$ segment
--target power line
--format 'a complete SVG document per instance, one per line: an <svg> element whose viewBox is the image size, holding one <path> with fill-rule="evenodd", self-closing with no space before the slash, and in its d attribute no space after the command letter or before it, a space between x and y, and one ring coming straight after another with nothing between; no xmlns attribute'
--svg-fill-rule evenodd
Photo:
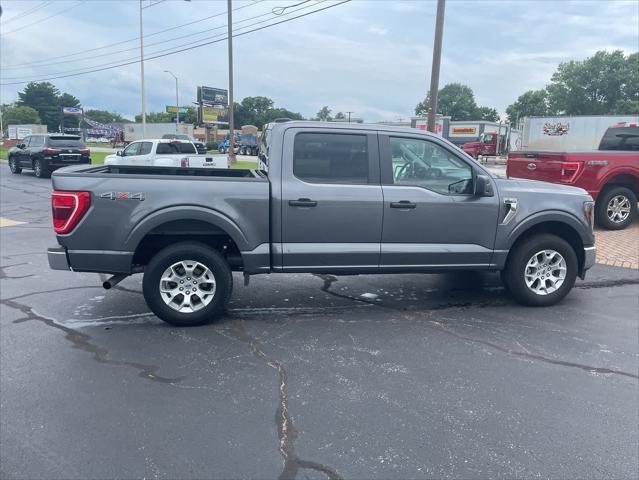
<svg viewBox="0 0 639 480"><path fill-rule="evenodd" d="M16 85L28 83L32 81L37 82L52 80L62 78L74 77L91 73L94 73L124 66L140 63L140 59L109 66L105 66L77 73L44 78L34 79L15 82L0 83L0 86ZM294 17L288 18L283 20L232 35L236 37L245 35L294 20L350 2L352 0L344 0L313 11L304 13ZM166 53L150 55L144 58L145 61L168 56L224 41L228 38L224 37L218 39L199 44L194 46L183 48Z"/></svg>
<svg viewBox="0 0 639 480"><path fill-rule="evenodd" d="M140 48L137 46L111 52L106 52L102 54L54 62L44 63L33 68L56 65L75 62L79 62L85 60L92 60L110 56L131 51L136 51ZM190 38L218 30L227 28L225 24L217 27L183 35L154 43L145 44L145 48L163 44L186 38ZM272 16L269 18L274 18L270 12L250 17L233 22L234 26L254 19L268 16ZM314 4L306 6L292 11L285 15L317 5L327 0L321 0ZM185 45L191 44L216 37L207 37L199 40L190 42ZM21 78L21 76L16 77L4 77L5 80ZM15 69L17 67L9 68L2 66L3 70ZM85 66L74 70L82 70L90 67ZM18 67L19 70L27 69L29 67ZM47 75L55 75L58 73L51 73ZM184 45L177 45L176 47L180 47Z"/></svg>
<svg viewBox="0 0 639 480"><path fill-rule="evenodd" d="M86 0L82 0L77 3L67 8L60 11L49 16L31 23L26 25L4 33L6 35L19 31L21 31L32 26L43 22L49 19L59 15L68 11L86 2Z"/></svg>
<svg viewBox="0 0 639 480"><path fill-rule="evenodd" d="M129 39L90 49L78 51L73 53L50 57L48 59L11 65L3 65L1 69L11 69L26 66L32 66L53 60L79 55L90 52L94 52L100 50L128 43L135 41L139 41L139 37ZM224 11L213 15L162 30L149 34L143 36L144 39L194 24L209 20L226 14L226 11ZM257 4L262 2L265 0L256 0L255 3L242 5L232 10L235 11L240 10Z"/></svg>
<svg viewBox="0 0 639 480"><path fill-rule="evenodd" d="M48 5L52 3L52 0L50 1L45 1L20 13L13 16L1 23L1 25L6 25L6 24L19 18L23 18L31 14L36 12L37 10L42 9Z"/></svg>
<svg viewBox="0 0 639 480"><path fill-rule="evenodd" d="M139 55L136 56L113 61L101 64L86 66L60 72L53 72L41 75L45 76L60 75L64 75L81 72L88 69L107 66L117 64L131 60L139 61ZM178 45L174 45L168 48L151 52L150 55L154 55L167 52L171 52L174 48L179 48L186 47L197 44L206 40L212 40L224 36L224 32L214 35ZM265 23L275 18L271 15L270 18L238 27L240 30ZM286 16L319 4L315 4L299 8L279 16ZM254 17L238 21L233 23L234 24L269 15L270 13L259 15ZM17 77L2 77L0 80L16 80L23 77L19 76ZM226 25L224 25L215 29L226 28ZM162 43L166 42L157 42L156 45ZM130 50L137 50L137 48L129 49ZM322 3L327 0L322 0Z"/></svg>

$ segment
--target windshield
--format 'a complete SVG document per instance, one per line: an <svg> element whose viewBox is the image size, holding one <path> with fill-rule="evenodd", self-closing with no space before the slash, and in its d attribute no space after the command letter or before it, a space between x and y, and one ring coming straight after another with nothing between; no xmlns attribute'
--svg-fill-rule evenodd
<svg viewBox="0 0 639 480"><path fill-rule="evenodd" d="M193 154L197 153L194 146L190 143L158 143L156 151L157 154L174 154L178 153L187 154Z"/></svg>
<svg viewBox="0 0 639 480"><path fill-rule="evenodd" d="M84 143L79 136L50 136L49 139L48 145L52 147L84 147Z"/></svg>
<svg viewBox="0 0 639 480"><path fill-rule="evenodd" d="M484 134L483 137L483 143L489 143L491 142L493 138L492 134Z"/></svg>

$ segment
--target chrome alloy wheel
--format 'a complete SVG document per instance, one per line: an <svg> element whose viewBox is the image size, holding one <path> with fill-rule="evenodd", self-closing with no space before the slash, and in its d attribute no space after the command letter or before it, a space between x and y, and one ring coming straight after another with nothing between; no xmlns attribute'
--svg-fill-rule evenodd
<svg viewBox="0 0 639 480"><path fill-rule="evenodd" d="M527 263L525 270L525 281L528 288L536 294L544 296L552 293L559 289L565 281L567 270L567 265L565 259L561 254L554 250L541 250L534 254Z"/></svg>
<svg viewBox="0 0 639 480"><path fill-rule="evenodd" d="M175 263L165 270L161 278L159 285L161 296L166 305L181 313L192 313L203 309L213 300L216 289L216 282L214 274L207 266L200 262L192 260L185 260Z"/></svg>
<svg viewBox="0 0 639 480"><path fill-rule="evenodd" d="M630 200L626 196L622 195L617 195L611 198L607 206L606 213L611 222L617 223L621 223L625 221L629 216L631 211L631 207Z"/></svg>

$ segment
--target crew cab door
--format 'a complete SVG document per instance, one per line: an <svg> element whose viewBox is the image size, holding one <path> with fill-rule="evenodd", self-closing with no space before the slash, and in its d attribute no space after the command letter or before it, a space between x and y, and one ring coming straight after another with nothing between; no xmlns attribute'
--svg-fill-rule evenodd
<svg viewBox="0 0 639 480"><path fill-rule="evenodd" d="M429 139L402 134L380 135L380 161L384 200L383 229L381 251L381 268L387 270L436 270L440 268L484 268L490 264L493 252L499 209L499 202L497 193L490 197L473 195L476 172L481 170L444 143Z"/></svg>
<svg viewBox="0 0 639 480"><path fill-rule="evenodd" d="M318 128L290 128L285 131L283 141L281 197L281 242L282 266L284 271L327 271L336 272L342 269L350 271L375 271L379 268L383 201L379 175L379 159L376 132Z"/></svg>

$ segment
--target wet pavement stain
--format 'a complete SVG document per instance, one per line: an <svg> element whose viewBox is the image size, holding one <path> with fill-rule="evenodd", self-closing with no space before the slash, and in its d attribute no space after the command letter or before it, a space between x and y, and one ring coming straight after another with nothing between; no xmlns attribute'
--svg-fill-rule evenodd
<svg viewBox="0 0 639 480"><path fill-rule="evenodd" d="M239 341L247 345L255 357L264 362L278 373L278 387L279 401L275 416L275 421L278 433L279 443L279 450L284 460L284 466L282 472L279 476L279 480L291 480L296 478L300 470L307 469L323 473L331 480L341 480L342 478L336 471L329 467L313 461L301 459L295 454L294 445L297 435L288 407L288 395L287 391L288 375L286 370L281 362L268 356L260 347L258 341L247 332L241 319L233 319L229 334Z"/></svg>
<svg viewBox="0 0 639 480"><path fill-rule="evenodd" d="M172 384L180 382L184 377L170 378L161 376L156 373L160 367L140 363L115 360L108 358L109 351L100 347L91 342L91 337L88 335L65 326L50 318L45 317L33 311L32 307L17 302L13 299L1 300L1 303L9 307L20 311L25 316L11 322L16 324L28 321L38 321L48 326L59 330L65 334L65 338L71 343L73 347L86 352L92 354L94 360L103 364L133 368L138 371L138 376L145 379L161 383Z"/></svg>

